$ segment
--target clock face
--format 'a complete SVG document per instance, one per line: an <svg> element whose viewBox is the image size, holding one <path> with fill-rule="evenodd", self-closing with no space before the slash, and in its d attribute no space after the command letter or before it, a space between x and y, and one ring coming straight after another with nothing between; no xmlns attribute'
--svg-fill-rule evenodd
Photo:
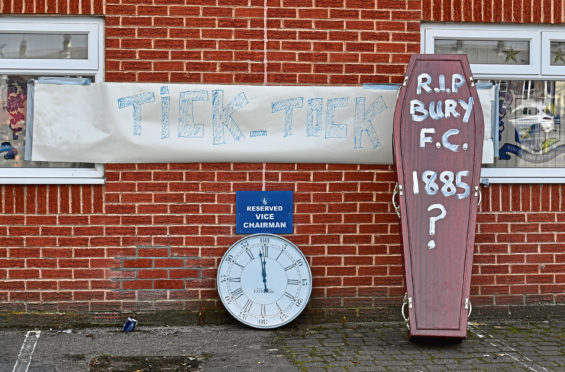
<svg viewBox="0 0 565 372"><path fill-rule="evenodd" d="M217 281L218 291L222 302L228 311L237 319L247 325L257 328L275 328L288 323L295 319L306 306L310 296L312 287L312 276L307 260L298 247L288 240L279 236L270 234L254 234L246 237L238 241L229 248L223 257L218 268Z"/></svg>

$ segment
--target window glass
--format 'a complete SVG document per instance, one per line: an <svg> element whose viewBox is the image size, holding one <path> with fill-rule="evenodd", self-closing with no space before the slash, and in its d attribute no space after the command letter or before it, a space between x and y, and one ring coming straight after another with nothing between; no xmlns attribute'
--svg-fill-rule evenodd
<svg viewBox="0 0 565 372"><path fill-rule="evenodd" d="M10 76L4 75L0 77L0 102L1 106L0 113L0 168L69 168L71 167L94 168L94 164L76 163L46 162L24 161L24 153L26 133L27 95L27 81L33 78L32 76Z"/></svg>
<svg viewBox="0 0 565 372"><path fill-rule="evenodd" d="M550 46L550 56L551 54L550 64L554 66L565 66L565 41L551 41Z"/></svg>
<svg viewBox="0 0 565 372"><path fill-rule="evenodd" d="M505 168L527 167L532 168L565 167L565 131L561 126L561 118L565 113L565 82L561 81L523 80L505 80L494 82L499 84L498 153L499 157L495 159L494 167Z"/></svg>
<svg viewBox="0 0 565 372"><path fill-rule="evenodd" d="M0 33L0 58L7 59L88 59L88 34L28 33Z"/></svg>
<svg viewBox="0 0 565 372"><path fill-rule="evenodd" d="M530 44L528 40L497 40L447 39L434 39L434 46L435 54L467 54L470 64L499 64L528 65L530 62Z"/></svg>

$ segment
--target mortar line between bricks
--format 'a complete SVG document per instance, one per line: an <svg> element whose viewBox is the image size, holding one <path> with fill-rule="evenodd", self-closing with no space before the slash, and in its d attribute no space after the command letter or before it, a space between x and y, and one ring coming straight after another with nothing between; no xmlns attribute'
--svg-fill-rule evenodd
<svg viewBox="0 0 565 372"><path fill-rule="evenodd" d="M264 8L263 21L264 25L263 34L263 57L264 77L263 85L267 86L268 82L268 49L267 51L268 45L268 27L267 23L268 13L268 0L264 0ZM263 171L263 190L265 189L264 186L264 168Z"/></svg>
<svg viewBox="0 0 565 372"><path fill-rule="evenodd" d="M543 371L546 372L550 372L545 367L541 366L525 356L520 355L520 353L514 348L504 342L497 339L483 329L478 326L474 325L468 324L469 330L474 334L481 339L485 339L485 336L489 338L488 342L495 348L500 348L501 346L510 350L511 352L507 353L508 356L529 370L535 372Z"/></svg>

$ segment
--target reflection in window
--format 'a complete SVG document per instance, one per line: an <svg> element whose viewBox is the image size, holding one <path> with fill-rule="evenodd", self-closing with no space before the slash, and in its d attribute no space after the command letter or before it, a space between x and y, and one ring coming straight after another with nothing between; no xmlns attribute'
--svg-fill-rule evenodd
<svg viewBox="0 0 565 372"><path fill-rule="evenodd" d="M565 113L565 82L557 81L536 81L512 80L510 81L498 81L499 87L499 110L498 127L499 155L493 166L506 168L517 167L565 167L565 131L561 126L561 118Z"/></svg>
<svg viewBox="0 0 565 372"><path fill-rule="evenodd" d="M445 39L435 39L434 54L467 54L470 64L499 64L528 65L530 62L530 46L529 41L525 40L467 40Z"/></svg>
<svg viewBox="0 0 565 372"><path fill-rule="evenodd" d="M565 42L561 41L551 41L550 46L550 53L551 59L550 64L552 65L561 66L565 65Z"/></svg>
<svg viewBox="0 0 565 372"><path fill-rule="evenodd" d="M7 59L88 59L88 34L58 34L36 33L0 33L0 58Z"/></svg>
<svg viewBox="0 0 565 372"><path fill-rule="evenodd" d="M0 79L0 168L7 168L28 167L37 168L41 167L60 168L74 167L93 168L94 164L49 162L40 162L24 161L26 126L27 92L27 81L33 77L29 76L12 76L2 75Z"/></svg>

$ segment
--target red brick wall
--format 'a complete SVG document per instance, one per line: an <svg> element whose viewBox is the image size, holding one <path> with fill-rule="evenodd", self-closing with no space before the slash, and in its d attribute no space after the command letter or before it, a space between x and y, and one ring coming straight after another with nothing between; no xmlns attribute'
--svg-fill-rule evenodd
<svg viewBox="0 0 565 372"><path fill-rule="evenodd" d="M0 212L0 310L100 311L171 310L211 308L216 307L215 270L224 251L241 236L235 235L235 190L259 190L265 182L266 190L295 190L295 234L288 236L309 258L315 280L310 311L392 305L398 309L404 292L398 221L390 202L394 181L393 166L274 164L171 164L107 165L107 184L100 186L1 186ZM514 10L527 1L473 1L451 0L268 0L266 10L264 0L31 0L27 1L7 0L0 3L1 14L71 14L104 15L106 24L106 80L244 84L338 84L357 85L367 82L400 82L410 54L418 52L420 19L436 21L484 21L563 22L562 0L542 1L540 11L526 5L524 14ZM559 228L564 219L562 185L494 185L484 190L479 222L472 289L474 306L550 303L565 303L565 235ZM265 21L267 37L265 53Z"/></svg>
<svg viewBox="0 0 565 372"><path fill-rule="evenodd" d="M565 2L562 0L422 0L422 20L438 22L457 22L532 23L555 24L562 24L565 19Z"/></svg>

